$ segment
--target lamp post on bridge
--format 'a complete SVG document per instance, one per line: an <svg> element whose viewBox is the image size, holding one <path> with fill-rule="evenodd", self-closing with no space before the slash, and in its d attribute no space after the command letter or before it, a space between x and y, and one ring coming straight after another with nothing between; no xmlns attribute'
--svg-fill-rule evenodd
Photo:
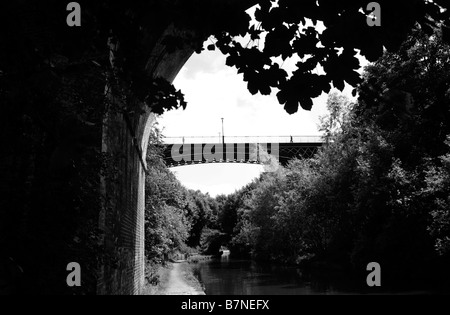
<svg viewBox="0 0 450 315"><path fill-rule="evenodd" d="M221 118L222 122L222 144L225 144L224 135L224 118Z"/></svg>

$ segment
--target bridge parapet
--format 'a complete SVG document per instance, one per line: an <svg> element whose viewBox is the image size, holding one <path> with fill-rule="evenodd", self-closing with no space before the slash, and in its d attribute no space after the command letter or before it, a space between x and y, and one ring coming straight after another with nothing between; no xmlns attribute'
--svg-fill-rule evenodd
<svg viewBox="0 0 450 315"><path fill-rule="evenodd" d="M310 135L302 136L296 135L290 136L225 136L225 143L319 143L324 142L324 137L320 135ZM164 142L168 144L179 144L188 143L192 144L205 143L222 143L222 136L175 136L173 137L165 137Z"/></svg>

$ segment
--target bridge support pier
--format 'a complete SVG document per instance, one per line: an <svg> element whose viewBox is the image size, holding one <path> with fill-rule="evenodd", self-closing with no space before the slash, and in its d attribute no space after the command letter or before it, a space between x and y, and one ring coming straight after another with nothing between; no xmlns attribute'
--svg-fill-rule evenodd
<svg viewBox="0 0 450 315"><path fill-rule="evenodd" d="M129 118L129 126L123 116L112 113L108 113L104 120L102 152L113 157L117 171L113 178L103 178L103 208L101 212L99 226L105 233L103 243L106 253L111 257L111 261L104 263L100 268L97 290L97 294L140 294L145 281L144 229L145 217L145 180L146 156L149 137L155 117L149 108L143 106L145 113ZM163 42L167 36L172 36L185 38L187 42L206 34L200 35L177 29L170 24L161 34L155 35L152 30L147 30L147 38L158 36L151 47L148 46L146 70L149 75L154 78L163 78L169 82L173 82L178 73L194 52L193 47L185 47L169 53ZM223 0L219 4L240 10L250 7L257 2L253 0Z"/></svg>
<svg viewBox="0 0 450 315"><path fill-rule="evenodd" d="M144 233L145 215L145 203L146 157L150 132L156 119L155 115L147 107L143 105L144 114L129 117L113 112L107 113L103 122L102 152L114 161L109 177L102 180L103 204L99 220L99 227L104 233L103 243L106 254L110 259L100 266L99 275L97 283L97 294L140 294L145 283L145 237ZM172 83L178 73L192 54L193 50L189 48L184 49L168 54L162 42L166 35L175 35L180 36L180 32L170 26L162 35L160 39L149 54L151 56L147 64L147 68L152 77L165 79Z"/></svg>

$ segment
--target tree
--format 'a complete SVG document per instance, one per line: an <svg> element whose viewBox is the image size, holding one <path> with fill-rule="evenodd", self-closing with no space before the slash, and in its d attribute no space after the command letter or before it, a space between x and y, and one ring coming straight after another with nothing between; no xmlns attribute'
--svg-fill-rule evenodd
<svg viewBox="0 0 450 315"><path fill-rule="evenodd" d="M422 157L426 155L435 158L446 153L445 139L450 132L450 109L446 104L450 101L448 92L450 79L449 74L450 48L442 39L442 35L439 31L429 37L419 30L415 30L400 48L398 54L387 53L378 61L366 69L365 78L359 89L359 101L356 109L361 125L372 120L384 131L388 141L394 144L397 156L407 165L416 165L422 163Z"/></svg>
<svg viewBox="0 0 450 315"><path fill-rule="evenodd" d="M219 49L228 56L227 65L236 67L248 83L248 89L253 94L260 93L264 95L270 94L272 89L279 90L276 96L287 112L291 114L297 111L300 104L303 109L310 110L313 104L312 99L330 91L332 85L342 91L344 87L344 81L355 87L361 82L360 77L356 71L359 67L359 62L356 56L357 50L370 61L375 61L382 56L384 47L391 52L397 51L410 32L417 24L430 36L433 31L432 26L442 21L448 24L441 24L443 31L448 34L449 17L448 12L443 13L439 6L447 8L449 4L445 1L379 1L382 9L382 27L370 27L367 23L367 1L342 1L334 3L327 1L264 0L258 2L258 7L255 12L256 25L239 24L250 43L244 46L230 34L226 32L214 33ZM282 67L282 61L294 56L301 59L291 77ZM320 65L325 74L317 74L316 69ZM316 26L319 21L325 28L322 32Z"/></svg>
<svg viewBox="0 0 450 315"><path fill-rule="evenodd" d="M189 39L178 36L170 35L163 39L168 51L173 52L184 47L189 47L198 52L202 50L202 43L211 35L215 35L217 47L228 56L227 64L235 67L242 73L251 93L269 94L272 89L279 90L277 95L280 102L290 114L297 111L299 105L308 111L312 106L312 99L330 91L332 84L341 91L344 87L344 81L355 87L360 81L358 73L359 62L355 56L357 50L370 61L376 61L383 53L383 47L392 52L397 50L415 25L419 25L427 34L432 34L432 26L439 22L446 39L448 35L449 14L439 8L449 8L446 0L379 1L382 9L382 27L370 27L367 23L367 0L342 1L333 4L328 1L262 0L239 1L231 5L227 0L211 4L196 0L181 1L99 1L83 4L83 26L77 30L61 27L60 12L64 12L64 5L54 0L35 7L43 16L39 21L33 20L36 29L46 29L45 37L50 41L34 41L28 44L21 29L11 29L10 25L0 28L9 31L1 33L3 51L0 60L4 61L0 67L5 75L32 62L37 57L41 60L58 55L73 59L101 54L103 64L108 53L106 45L109 39L118 44L115 63L117 76L127 83L131 92L158 112L162 110L186 105L180 93L162 85L155 90L144 70L148 57L144 54L168 26L172 25L181 30L191 32ZM296 56L301 60L291 77L282 69L280 58L284 60ZM26 4L6 4L1 12L9 12L1 22L12 23L13 12L19 12ZM254 16L254 24L244 10L258 3ZM236 36L245 38L253 44L243 46ZM155 92L159 89L165 91L155 104ZM315 70L320 64L325 74L316 74ZM325 27L323 31L313 27L319 23ZM39 56L36 51L44 52L47 56Z"/></svg>
<svg viewBox="0 0 450 315"><path fill-rule="evenodd" d="M332 266L364 270L368 262L376 261L384 266L385 282L393 284L437 284L450 277L447 270L449 241L448 188L448 146L444 140L448 132L448 81L448 47L437 33L430 37L420 31L413 32L397 54L387 53L375 63L367 68L360 86L358 102L351 107L334 135L334 139L322 147L313 159L293 162L287 167L275 173L263 176L253 189L245 215L238 216L237 231L231 243L237 248L251 253L255 257L282 262ZM329 100L335 117L329 117L326 127L339 115L341 101L334 93Z"/></svg>
<svg viewBox="0 0 450 315"><path fill-rule="evenodd" d="M158 146L161 140L161 134L156 127L150 135L150 142L147 156L147 160L149 167L149 173L146 179L146 196L145 219L145 243L146 257L153 262L159 263L164 262L169 254L184 247L189 235L190 227L190 223L185 212L186 198L185 200L186 193L185 189L163 162L162 153Z"/></svg>
<svg viewBox="0 0 450 315"><path fill-rule="evenodd" d="M327 102L327 109L329 114L325 116L320 118L319 131L323 132L326 139L328 139L336 135L343 130L342 128L349 118L351 107L350 101L347 97L336 92L332 92L328 97Z"/></svg>
<svg viewBox="0 0 450 315"><path fill-rule="evenodd" d="M207 227L213 219L212 215L212 211L209 204L209 195L205 195L199 191L188 190L189 196L191 200L188 206L187 211L188 211L187 215L192 225L188 241L188 245L192 247L196 247L200 245L203 229Z"/></svg>
<svg viewBox="0 0 450 315"><path fill-rule="evenodd" d="M404 254L407 250L416 261L423 261L422 257L418 258L413 254L422 251L424 257L436 257L431 253L433 241L426 232L427 228L435 242L437 253L446 254L446 240L448 228L445 191L446 166L445 157L448 153L448 147L445 142L447 136L450 132L448 123L450 118L449 97L449 47L443 39L443 33L437 32L430 37L419 31L414 31L401 47L397 54L387 54L372 66L367 68L364 84L361 84L359 101L355 110L359 120L358 125L362 128L369 120L378 127L379 133L392 148L391 157L392 163L386 187L390 187L388 206L393 211L391 215L390 229L385 228L385 233L397 234L395 238L400 239L398 231L407 231L404 236ZM411 234L415 237L414 248L409 247L411 243Z"/></svg>
<svg viewBox="0 0 450 315"><path fill-rule="evenodd" d="M432 220L428 229L435 240L435 247L440 255L450 255L450 173L450 154L446 154L445 156L440 157L441 164L440 166L430 165L425 180L427 185L425 189L426 196L432 196L433 203L431 207L431 212ZM450 148L450 139L446 143Z"/></svg>

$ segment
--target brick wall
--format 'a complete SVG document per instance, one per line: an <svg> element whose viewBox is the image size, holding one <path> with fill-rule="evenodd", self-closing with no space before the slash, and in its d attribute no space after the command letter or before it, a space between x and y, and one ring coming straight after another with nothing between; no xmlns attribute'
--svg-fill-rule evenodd
<svg viewBox="0 0 450 315"><path fill-rule="evenodd" d="M112 155L116 170L114 178L103 178L103 186L104 204L100 215L99 226L105 232L104 247L108 258L100 268L97 284L97 294L139 294L145 282L144 224L145 204L145 159L151 127L155 120L154 115L147 109L145 114L135 117L130 117L131 125L131 131L122 114L108 113L104 120L102 152ZM155 78L160 77L172 82L194 51L190 46L168 54L163 41L168 35L194 38L195 34L178 30L170 25L159 37L149 49L148 54L149 58L146 67L147 72ZM228 5L248 7L256 0L222 0ZM136 146L140 148L143 154L144 166L142 164ZM149 38L153 37L149 29Z"/></svg>
<svg viewBox="0 0 450 315"><path fill-rule="evenodd" d="M135 117L129 117L129 125L122 114L114 113L108 113L104 120L103 127L103 144L102 151L112 157L112 175L102 180L104 201L100 217L99 224L105 235L103 241L107 259L100 268L97 286L97 294L139 294L145 282L144 230L145 216L145 159L151 127L155 120L155 116L148 109L145 114ZM150 56L158 56L158 58L151 57L147 65L154 77L162 77L171 82L193 52L191 49L184 50L168 55L163 54L165 50L160 40L154 46ZM144 165L142 163L136 145L140 149L143 155ZM170 27L162 37L174 30Z"/></svg>
<svg viewBox="0 0 450 315"><path fill-rule="evenodd" d="M135 137L121 114L111 114L104 120L103 141L103 152L112 157L111 170L112 174L103 181L105 200L100 219L99 226L104 231L105 235L103 240L107 258L100 270L97 286L97 294L139 294L144 282L144 214L145 198L144 194L145 172L135 145ZM150 124L154 120L148 120Z"/></svg>

